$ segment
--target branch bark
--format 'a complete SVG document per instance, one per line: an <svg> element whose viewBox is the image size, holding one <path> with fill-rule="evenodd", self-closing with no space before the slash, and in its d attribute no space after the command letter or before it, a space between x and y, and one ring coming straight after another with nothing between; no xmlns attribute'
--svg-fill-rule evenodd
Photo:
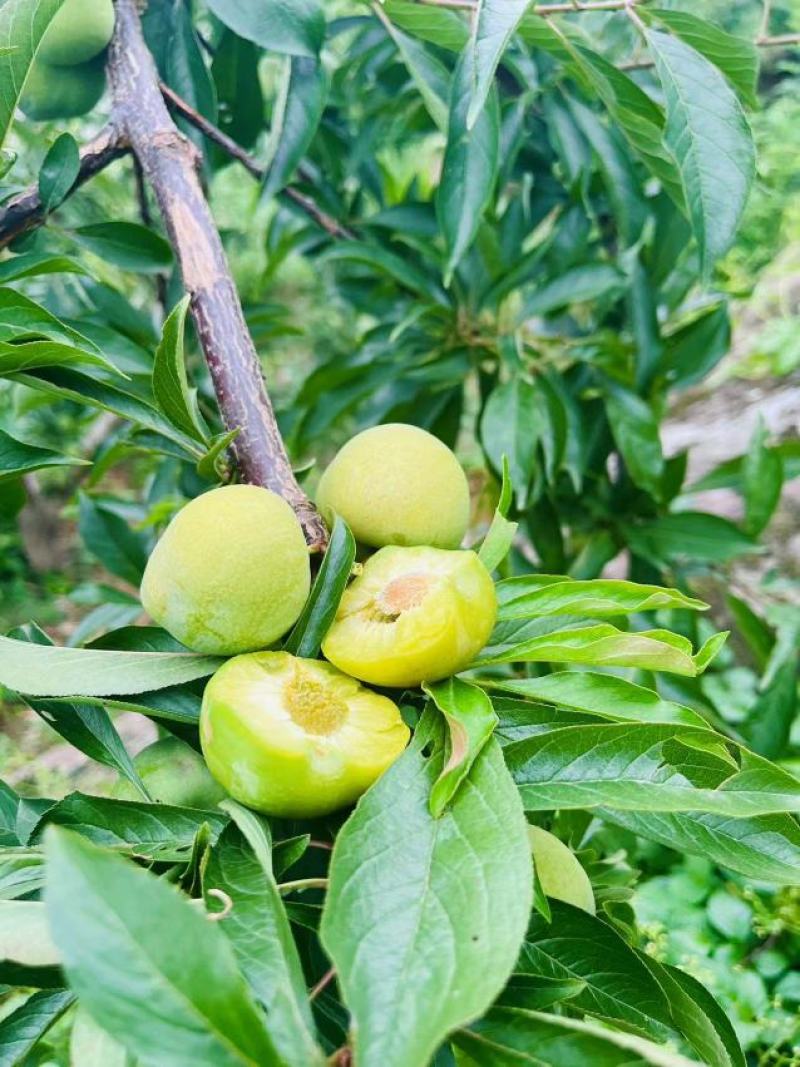
<svg viewBox="0 0 800 1067"><path fill-rule="evenodd" d="M327 538L324 523L295 479L265 386L256 350L249 333L224 251L199 180L197 149L177 129L162 98L155 64L144 41L135 0L116 0L116 28L110 47L107 69L113 95L113 119L125 133L155 195L191 301L193 319L207 361L225 426L240 431L232 447L242 476L248 482L270 488L286 499L297 513L311 550L322 550Z"/></svg>
<svg viewBox="0 0 800 1067"><path fill-rule="evenodd" d="M8 200L0 213L0 248L7 246L14 238L39 226L46 220L47 212L43 207L37 184L32 186ZM126 154L130 150L127 138L123 131L112 122L102 130L98 136L81 150L78 175L70 193L93 177L113 161Z"/></svg>

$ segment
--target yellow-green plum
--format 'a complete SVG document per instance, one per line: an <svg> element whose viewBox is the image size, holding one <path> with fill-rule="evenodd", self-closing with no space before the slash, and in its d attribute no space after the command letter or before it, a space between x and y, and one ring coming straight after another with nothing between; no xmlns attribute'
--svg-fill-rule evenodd
<svg viewBox="0 0 800 1067"><path fill-rule="evenodd" d="M454 453L433 435L415 426L402 424L388 424L371 428L355 436L340 450L322 476L317 491L317 504L329 523L335 512L345 520L359 541L372 547L424 545L452 549L461 545L469 523L470 499L467 479Z"/></svg>
<svg viewBox="0 0 800 1067"><path fill-rule="evenodd" d="M310 590L310 567L308 549L298 520L286 501L268 489L247 485L233 485L214 489L200 496L181 509L163 533L148 561L141 587L142 606L156 622L191 650L209 654L232 655L262 649L276 641L297 621Z"/></svg>
<svg viewBox="0 0 800 1067"><path fill-rule="evenodd" d="M201 745L210 771L229 794L243 804L270 815L291 818L315 818L353 803L402 753L410 734L396 705L389 698L372 692L324 661L297 658L285 652L265 652L235 657L227 661L209 681L204 694L200 724Z"/></svg>
<svg viewBox="0 0 800 1067"><path fill-rule="evenodd" d="M562 901L591 913L595 914L595 903L590 879L572 851L556 836L538 827L529 826L529 837L534 860L535 873L546 896Z"/></svg>
<svg viewBox="0 0 800 1067"><path fill-rule="evenodd" d="M112 36L114 27L114 9L112 0L65 0L50 23L41 40L37 55L45 63L58 66L70 66L83 63L95 57L106 48Z"/></svg>
<svg viewBox="0 0 800 1067"><path fill-rule="evenodd" d="M215 808L227 794L210 773L201 755L180 739L173 737L165 737L146 747L134 759L134 765L154 802L177 806L205 809ZM142 801L142 796L129 780L121 778L112 791L112 796L117 799Z"/></svg>
<svg viewBox="0 0 800 1067"><path fill-rule="evenodd" d="M28 118L37 121L72 118L86 114L97 104L103 94L105 86L104 63L96 60L70 67L58 67L36 60L30 67L23 91L19 101L20 108Z"/></svg>
<svg viewBox="0 0 800 1067"><path fill-rule="evenodd" d="M465 668L488 641L496 619L497 605L494 585L483 563L474 552L420 547L399 547L387 546L368 559L360 576L345 590L334 621L323 642L323 655L342 671L371 684L390 687L412 686L448 677Z"/></svg>

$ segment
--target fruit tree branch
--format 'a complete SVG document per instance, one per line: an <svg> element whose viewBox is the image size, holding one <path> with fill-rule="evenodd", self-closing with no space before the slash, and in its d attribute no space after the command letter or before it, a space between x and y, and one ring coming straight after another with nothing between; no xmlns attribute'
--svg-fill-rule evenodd
<svg viewBox="0 0 800 1067"><path fill-rule="evenodd" d="M165 83L160 82L160 91L169 105L207 138L244 166L252 176L259 180L263 180L266 172L259 162L236 142L197 111ZM353 239L354 235L334 218L319 208L312 199L291 186L286 186L281 195L295 203L323 229L335 238Z"/></svg>
<svg viewBox="0 0 800 1067"><path fill-rule="evenodd" d="M47 219L48 211L42 204L38 184L34 184L7 201L0 212L0 248L5 247L15 238L26 232L39 226ZM108 125L88 144L81 150L78 174L70 193L93 177L112 162L127 153L129 146L125 133L112 122Z"/></svg>
<svg viewBox="0 0 800 1067"><path fill-rule="evenodd" d="M156 68L143 36L135 0L116 0L116 27L110 47L107 69L113 96L113 116L126 135L153 191L180 268L185 290L190 294L192 317L207 361L225 426L240 431L232 446L243 479L250 483L264 486L282 495L296 511L311 549L321 549L327 540L324 523L296 481L266 390L257 353L248 329L220 238L199 181L197 148L177 129L162 98ZM236 548L232 531L232 551Z"/></svg>

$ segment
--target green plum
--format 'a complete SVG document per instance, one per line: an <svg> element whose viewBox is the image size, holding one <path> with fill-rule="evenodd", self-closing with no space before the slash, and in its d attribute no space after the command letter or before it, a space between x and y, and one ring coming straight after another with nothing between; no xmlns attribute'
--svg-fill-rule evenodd
<svg viewBox="0 0 800 1067"><path fill-rule="evenodd" d="M488 640L496 620L497 604L494 585L485 567L474 552L423 547L388 547L381 549L364 564L362 574L345 590L334 622L323 642L323 653L336 667L363 681L380 686L405 687L448 677L467 667Z"/></svg>
<svg viewBox="0 0 800 1067"><path fill-rule="evenodd" d="M464 472L453 452L433 435L415 426L402 424L386 424L361 432L342 447L322 476L317 491L318 507L329 522L336 513L347 522L357 540L372 547L424 545L452 549L460 545L468 527L470 512L469 486Z"/></svg>
<svg viewBox="0 0 800 1067"><path fill-rule="evenodd" d="M316 818L353 803L402 753L410 734L396 705L386 697L372 692L325 662L295 657L285 652L263 652L230 658L211 678L204 693L200 726L201 745L210 771L230 795L244 805L273 816L292 818Z"/></svg>
<svg viewBox="0 0 800 1067"><path fill-rule="evenodd" d="M20 108L27 117L35 121L45 121L78 117L92 110L102 96L105 88L104 62L96 60L70 67L52 66L38 59L31 65L19 103Z"/></svg>
<svg viewBox="0 0 800 1067"><path fill-rule="evenodd" d="M310 590L310 566L308 550L299 521L285 500L267 489L249 485L231 485L209 491L190 502L176 515L158 542L148 562L141 586L142 603L151 618L191 650L209 654L230 655L263 649L281 637L298 619Z"/></svg>
<svg viewBox="0 0 800 1067"><path fill-rule="evenodd" d="M206 809L214 808L226 795L225 791L215 780L209 771L201 755L180 739L173 737L165 737L146 747L134 759L134 765L153 800L160 803L177 806ZM142 801L141 795L127 779L120 778L111 795L117 799Z"/></svg>
<svg viewBox="0 0 800 1067"><path fill-rule="evenodd" d="M572 851L556 836L536 826L529 826L529 837L534 860L535 873L546 896L565 902L595 915L595 901L590 879Z"/></svg>
<svg viewBox="0 0 800 1067"><path fill-rule="evenodd" d="M51 21L41 40L37 54L39 59L48 64L56 66L71 66L84 63L100 54L109 43L113 33L115 18L112 0L65 0Z"/></svg>

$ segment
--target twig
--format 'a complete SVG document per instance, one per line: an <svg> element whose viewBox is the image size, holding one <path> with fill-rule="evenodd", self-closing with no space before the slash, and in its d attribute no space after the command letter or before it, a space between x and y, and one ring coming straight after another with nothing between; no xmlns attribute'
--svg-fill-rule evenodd
<svg viewBox="0 0 800 1067"><path fill-rule="evenodd" d="M567 2L540 4L530 9L530 13L545 17L556 14L567 14L580 12L625 10L633 4L647 2L647 0L584 0L570 0ZM436 6L467 10L474 10L477 6L476 0L417 0L417 2L431 6Z"/></svg>
<svg viewBox="0 0 800 1067"><path fill-rule="evenodd" d="M262 181L266 172L259 162L234 140L198 112L162 81L159 86L162 94L169 105L188 122L229 155L243 165L253 177ZM322 228L332 236L344 239L354 239L354 234L325 212L310 198L289 185L283 190L282 195L296 204ZM308 176L301 170L301 176Z"/></svg>
<svg viewBox="0 0 800 1067"><path fill-rule="evenodd" d="M43 207L37 183L7 201L0 213L0 248L7 246L14 238L43 224L49 214ZM114 161L130 151L126 135L112 122L81 150L78 175L71 189L71 193Z"/></svg>
<svg viewBox="0 0 800 1067"><path fill-rule="evenodd" d="M327 987L334 978L336 973L335 968L330 968L313 987L309 990L308 997L311 1002Z"/></svg>
<svg viewBox="0 0 800 1067"><path fill-rule="evenodd" d="M116 0L116 27L109 51L107 70L113 96L113 114L116 125L124 131L157 201L181 271L184 288L190 294L193 319L212 379L226 429L240 431L232 446L243 480L269 488L283 496L294 508L312 551L323 548L327 537L323 521L295 479L264 383L256 349L250 336L220 238L198 179L198 150L177 129L162 98L154 61L144 42L136 0Z"/></svg>
<svg viewBox="0 0 800 1067"><path fill-rule="evenodd" d="M309 877L311 878L301 879L278 884L279 893L283 896L293 892L311 889L327 889L328 885L328 879L324 877Z"/></svg>
<svg viewBox="0 0 800 1067"><path fill-rule="evenodd" d="M756 36L756 40L766 37L768 35L770 18L771 18L772 0L763 0L762 15L758 32Z"/></svg>

